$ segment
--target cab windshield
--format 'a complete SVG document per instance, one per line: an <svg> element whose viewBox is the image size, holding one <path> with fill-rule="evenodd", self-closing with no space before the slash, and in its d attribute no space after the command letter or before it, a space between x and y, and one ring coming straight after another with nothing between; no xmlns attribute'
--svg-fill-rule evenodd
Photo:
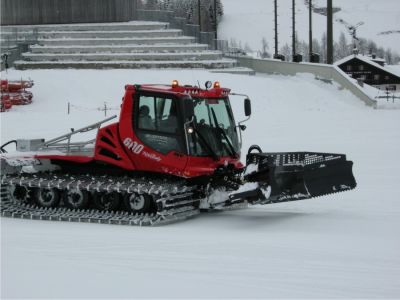
<svg viewBox="0 0 400 300"><path fill-rule="evenodd" d="M219 157L224 156L236 156L239 152L239 142L234 119L228 98L215 98L211 99L197 98L193 98L194 104L194 111L195 115L194 122L194 134L190 134L189 142L190 154L194 156L206 156L215 155Z"/></svg>

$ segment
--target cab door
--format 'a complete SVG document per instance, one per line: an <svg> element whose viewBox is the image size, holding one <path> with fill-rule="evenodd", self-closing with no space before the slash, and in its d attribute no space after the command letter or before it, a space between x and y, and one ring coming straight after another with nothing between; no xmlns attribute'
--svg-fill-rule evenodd
<svg viewBox="0 0 400 300"><path fill-rule="evenodd" d="M132 132L132 136L123 137L123 144L128 148L128 152L132 159L138 170L165 173L178 176L183 176L183 172L186 166L187 160L184 138L183 126L178 99L171 95L147 93L136 93L133 97L133 111L131 123Z"/></svg>

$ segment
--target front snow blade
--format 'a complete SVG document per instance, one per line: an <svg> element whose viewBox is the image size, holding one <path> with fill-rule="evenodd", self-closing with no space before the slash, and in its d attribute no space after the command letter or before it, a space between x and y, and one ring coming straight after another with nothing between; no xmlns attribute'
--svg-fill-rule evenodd
<svg viewBox="0 0 400 300"><path fill-rule="evenodd" d="M259 186L260 191L256 190L252 191L253 195L257 194L262 195L263 187L270 186L271 189L268 197L261 197L256 201L253 202L266 204L271 203L291 201L311 198L352 189L356 188L356 182L352 172L353 161L346 161L346 156L342 154L337 154L306 152L263 153L251 153L252 148L250 148L247 158L247 175L245 175L245 179L250 182L257 182ZM257 197L251 197L249 192L249 201Z"/></svg>

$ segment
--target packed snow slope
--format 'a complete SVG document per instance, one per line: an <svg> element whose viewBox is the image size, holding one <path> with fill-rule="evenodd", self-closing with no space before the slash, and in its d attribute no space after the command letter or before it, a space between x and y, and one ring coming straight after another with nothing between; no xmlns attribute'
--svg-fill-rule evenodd
<svg viewBox="0 0 400 300"><path fill-rule="evenodd" d="M360 22L365 22L357 30L357 36L375 41L379 47L390 48L400 54L400 2L396 0L384 0L380 1L372 0L333 0L333 6L342 10L334 14L334 20L342 19L352 26ZM255 51L261 51L261 39L265 37L269 45L269 51L273 53L274 47L274 0L251 0L244 2L240 0L223 0L224 12L219 28L219 37L223 39L241 41L243 47L247 43ZM291 46L292 37L292 0L278 0L278 11L279 47L287 43ZM309 24L308 17L308 7L303 0L296 0L296 28L298 39L308 41ZM320 14L313 13L313 37L320 41L323 34L326 30L326 17ZM346 33L349 44L352 42L345 26L335 21L333 26L334 34L334 40L338 41L341 32ZM313 0L313 4L317 7L326 7L326 0ZM380 32L396 31L390 34L380 34Z"/></svg>
<svg viewBox="0 0 400 300"><path fill-rule="evenodd" d="M1 143L16 138L51 138L102 119L104 112L93 110L104 105L119 107L126 83L169 83L176 78L183 84L219 80L223 86L249 95L252 100L253 114L244 133L243 156L250 145L257 143L266 151L318 151L346 153L349 159L354 161L354 173L359 186L353 191L304 201L266 206L253 206L248 209L204 214L183 222L160 227L148 228L108 225L52 222L1 218L1 298L264 298L400 298L400 199L399 194L400 110L373 110L346 91L304 75L298 77L225 75L195 70L114 70L92 71L65 70L19 71L12 70L2 76L10 79L31 77L35 81L33 105L17 107L1 115ZM243 118L243 98L231 97L237 122ZM71 114L67 115L67 101L79 107L73 107Z"/></svg>

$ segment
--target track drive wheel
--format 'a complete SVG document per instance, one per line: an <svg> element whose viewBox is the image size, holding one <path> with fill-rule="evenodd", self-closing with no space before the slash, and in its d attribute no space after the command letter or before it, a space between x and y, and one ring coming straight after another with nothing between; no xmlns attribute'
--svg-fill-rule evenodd
<svg viewBox="0 0 400 300"><path fill-rule="evenodd" d="M110 193L104 192L100 193L94 193L93 196L93 201L96 208L100 210L112 211L118 209L121 203L121 196L122 195L117 192L112 192Z"/></svg>
<svg viewBox="0 0 400 300"><path fill-rule="evenodd" d="M35 192L35 200L38 205L42 207L46 207L48 208L53 207L57 207L60 201L60 195L59 190L58 190L54 188L37 188Z"/></svg>
<svg viewBox="0 0 400 300"><path fill-rule="evenodd" d="M30 203L33 198L33 190L34 189L19 185L11 185L9 188L11 199L23 203Z"/></svg>
<svg viewBox="0 0 400 300"><path fill-rule="evenodd" d="M74 209L80 209L84 208L88 205L89 199L89 194L87 191L83 191L78 189L71 189L65 191L63 197L64 204L69 208Z"/></svg>
<svg viewBox="0 0 400 300"><path fill-rule="evenodd" d="M134 213L146 213L150 212L155 211L153 202L153 198L150 195L144 194L130 193L132 194L126 194L125 198L124 199L125 204L129 211L133 212Z"/></svg>

